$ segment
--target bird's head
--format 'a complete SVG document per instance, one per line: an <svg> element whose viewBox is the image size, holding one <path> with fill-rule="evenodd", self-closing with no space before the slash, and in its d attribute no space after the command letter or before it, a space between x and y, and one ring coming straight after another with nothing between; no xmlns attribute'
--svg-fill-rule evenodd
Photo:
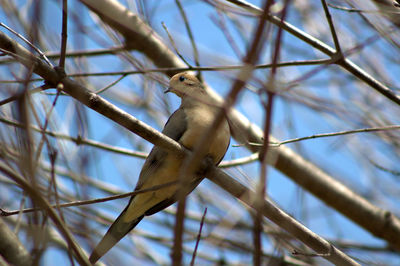
<svg viewBox="0 0 400 266"><path fill-rule="evenodd" d="M187 72L183 72L175 75L171 78L169 83L169 87L165 92L165 93L170 92L174 93L178 96L182 98L184 98L187 96L194 96L194 97L204 93L205 91L203 86L199 80L193 75Z"/></svg>

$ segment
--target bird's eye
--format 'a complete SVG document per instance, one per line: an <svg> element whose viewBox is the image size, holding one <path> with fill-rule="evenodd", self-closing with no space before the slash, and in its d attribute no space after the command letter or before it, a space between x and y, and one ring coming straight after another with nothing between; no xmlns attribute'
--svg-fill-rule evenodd
<svg viewBox="0 0 400 266"><path fill-rule="evenodd" d="M183 82L186 78L184 76L180 76L179 79L179 81Z"/></svg>

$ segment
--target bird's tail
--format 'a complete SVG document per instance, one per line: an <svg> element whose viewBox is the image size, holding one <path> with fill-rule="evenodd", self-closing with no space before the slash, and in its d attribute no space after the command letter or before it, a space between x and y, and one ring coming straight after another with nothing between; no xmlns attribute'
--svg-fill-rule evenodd
<svg viewBox="0 0 400 266"><path fill-rule="evenodd" d="M125 209L111 226L107 232L95 248L89 258L89 261L93 264L96 262L107 252L120 240L127 234L141 221L144 216L143 215L129 222L124 222L122 218L125 214L127 209Z"/></svg>

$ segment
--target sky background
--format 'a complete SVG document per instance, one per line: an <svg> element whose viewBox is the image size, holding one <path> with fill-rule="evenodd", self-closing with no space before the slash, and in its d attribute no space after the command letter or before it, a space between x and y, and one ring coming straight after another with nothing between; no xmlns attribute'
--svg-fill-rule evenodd
<svg viewBox="0 0 400 266"><path fill-rule="evenodd" d="M384 159L392 154L389 147L373 136L365 134L357 137L350 136L316 139L287 145L358 193L374 201L375 205L398 212L398 199L391 197L384 200L376 201L384 192L379 192L379 183L392 184L394 176L381 171L376 179L371 178L370 168L358 157L363 151L353 152L361 146L375 145L376 152L382 155L382 163L392 163ZM278 205L313 231L327 239L340 239L377 246L385 246L385 242L376 238L302 189L272 167L268 167L268 196ZM201 66L235 65L240 63L256 24L256 19L251 17L241 18L242 32L236 31L229 20L227 23L233 38L240 48L240 58L235 54L220 28L212 21L219 16L213 7L202 1L191 0L182 2L198 47ZM77 146L73 142L58 140L60 165L67 165L75 171L106 183L122 192L129 192L134 188L144 159L121 155L85 146ZM73 136L82 135L87 138L111 145L134 150L150 151L152 144L146 142L97 113L81 106L68 96L60 96L51 119L51 130ZM344 121L339 115L328 112L317 112L308 106L283 96L277 96L274 103L272 134L280 140L364 127L364 123ZM153 99L150 103L155 115L150 115L139 106L131 104L148 96L143 89L143 81L141 75L130 75L101 95L124 110L158 130L162 130L163 125L171 113L179 107L179 98L171 94L163 95L167 78L160 75L165 84L152 82ZM329 66L291 89L294 93L305 91L330 103L342 100L341 108L350 113L362 99L359 95L366 90L375 97L384 101L382 97L369 88L356 82L349 84L340 82L349 78L349 74L336 66ZM68 50L84 50L101 49L118 45L109 36L116 37L115 33L107 33L97 26L99 19L78 1L69 1L70 16ZM193 54L184 25L174 1L155 1L139 1L149 10L143 18L151 18L150 24L170 47L170 42L161 25L163 21L174 39L180 53L193 65ZM333 45L324 13L309 11L310 19L304 19L305 12L300 12L302 1L292 1L286 20L328 44ZM77 60L67 60L67 74L86 72L109 72L135 69L121 57L106 55ZM61 20L59 1L42 1L43 9L40 22L43 27L42 36L50 36L43 41L42 51L59 51ZM258 95L250 90L261 86L253 81L240 96L234 106L251 121L263 129L264 121L264 111ZM204 180L198 188L217 200L224 197L229 202L235 202L231 209L222 210L209 207L208 217L220 217L215 214L224 210L224 219L248 220L249 214L245 208L208 180ZM289 34L284 32L281 61L327 58ZM355 29L356 23L363 23L361 17L353 16L353 24L336 23L343 50L352 48L376 33L369 28ZM202 72L204 80L222 96L227 94L234 80L236 71L220 72ZM257 162L228 171L247 185L252 186L260 174L260 166ZM277 80L286 85L316 67L311 66L279 68ZM160 262L168 262L169 250L139 235L123 240L123 244L138 243L151 249L162 250ZM167 236L172 236L172 231L153 226L157 218L147 217L137 227L140 233ZM67 256L56 248L47 250L42 261L42 265L70 265ZM356 61L373 52L377 56L385 52L386 41L378 40L349 57ZM127 199L97 204L95 207L114 218L124 209ZM97 90L116 80L118 76L89 77L85 80L87 88ZM396 77L400 66L381 60L390 70L387 79L394 90L398 88ZM243 157L251 153L240 147L231 147L237 142L233 140L224 160ZM380 260L389 265L398 257L386 255L373 255L357 252L356 256L365 259ZM20 33L25 31L1 10L0 20ZM202 212L199 197L191 195L188 211ZM49 105L54 99L54 95L37 94L33 97L37 104L44 102ZM28 16L32 11L26 1L18 1L20 16ZM271 61L271 46L267 44L258 63L267 63ZM72 193L75 189L74 184L61 176L59 184ZM331 10L335 21L347 19L349 14L343 11ZM89 189L85 196L92 198L103 197L108 195L95 189ZM142 55L132 52L136 59L147 68L154 68ZM120 1L136 14L141 9L140 5L130 2ZM255 71L254 76L265 81L270 73L264 69ZM109 228L92 221L86 221L92 226L104 233ZM394 106L386 103L379 106L379 100L370 107L390 110ZM175 220L172 215L161 213L156 215L173 224ZM264 249L273 253L274 245L265 237ZM237 261L251 262L251 255L238 256ZM3 80L12 79L5 69L0 76ZM374 73L374 65L362 64L363 68ZM200 245L200 249L213 255L221 251L211 251ZM263 1L248 1L260 7ZM3 105L2 113L7 113L9 107ZM114 254L126 255L124 251L116 250ZM82 240L83 247L90 251L90 247ZM188 223L189 228L199 226L194 223ZM85 121L88 125L82 126L78 121ZM399 122L397 118L393 118L392 123ZM18 202L10 206L18 208ZM39 81L32 86L42 85ZM77 114L85 114L80 119ZM224 256L234 256L231 252Z"/></svg>

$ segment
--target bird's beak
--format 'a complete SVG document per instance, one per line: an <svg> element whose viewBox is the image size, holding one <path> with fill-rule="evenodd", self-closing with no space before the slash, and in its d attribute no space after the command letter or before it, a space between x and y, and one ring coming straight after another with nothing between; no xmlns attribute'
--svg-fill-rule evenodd
<svg viewBox="0 0 400 266"><path fill-rule="evenodd" d="M172 88L170 87L169 87L163 92L166 93L171 92Z"/></svg>

